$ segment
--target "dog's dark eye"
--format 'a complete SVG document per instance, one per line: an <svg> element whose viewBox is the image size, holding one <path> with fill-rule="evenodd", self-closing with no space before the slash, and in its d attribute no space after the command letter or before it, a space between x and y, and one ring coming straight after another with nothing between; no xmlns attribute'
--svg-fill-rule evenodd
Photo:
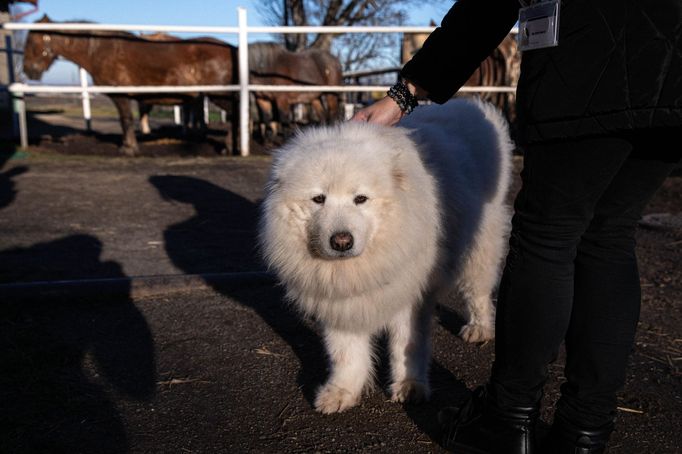
<svg viewBox="0 0 682 454"><path fill-rule="evenodd" d="M359 195L354 198L354 203L357 204L361 204L365 203L368 199L368 197L363 195Z"/></svg>
<svg viewBox="0 0 682 454"><path fill-rule="evenodd" d="M317 204L324 204L325 200L326 200L326 196L322 194L320 194L312 198L312 201L316 203Z"/></svg>

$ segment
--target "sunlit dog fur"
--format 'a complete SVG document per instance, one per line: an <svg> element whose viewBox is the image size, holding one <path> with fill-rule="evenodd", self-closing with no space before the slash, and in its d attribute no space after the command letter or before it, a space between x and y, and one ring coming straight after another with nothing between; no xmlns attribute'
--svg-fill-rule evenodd
<svg viewBox="0 0 682 454"><path fill-rule="evenodd" d="M458 99L442 105L420 106L395 128L356 122L304 130L275 153L262 210L259 239L266 262L285 286L287 296L304 315L319 321L330 361L330 377L317 393L314 407L323 414L343 411L357 404L373 377L373 339L379 334L387 332L391 375L390 391L393 402L422 401L431 395L428 378L432 316L436 303L461 297L468 311L468 321L459 334L468 342L479 342L493 338L494 308L492 300L506 248L509 224L509 210L505 203L509 185L512 144L505 118L492 106L479 101Z"/></svg>

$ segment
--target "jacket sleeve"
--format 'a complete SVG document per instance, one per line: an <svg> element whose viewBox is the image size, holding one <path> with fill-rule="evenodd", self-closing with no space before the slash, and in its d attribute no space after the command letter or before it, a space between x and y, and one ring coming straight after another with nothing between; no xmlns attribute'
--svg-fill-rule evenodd
<svg viewBox="0 0 682 454"><path fill-rule="evenodd" d="M423 46L403 68L400 76L409 80L427 91L429 99L441 104L450 99L469 78L484 59L488 57L502 41L517 21L520 4L517 0L460 0L455 3L442 20L441 25L430 34Z"/></svg>

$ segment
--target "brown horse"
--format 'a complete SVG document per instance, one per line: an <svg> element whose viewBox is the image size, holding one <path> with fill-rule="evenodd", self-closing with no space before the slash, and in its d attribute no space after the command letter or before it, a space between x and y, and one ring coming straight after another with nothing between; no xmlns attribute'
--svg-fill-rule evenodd
<svg viewBox="0 0 682 454"><path fill-rule="evenodd" d="M200 96L191 100L187 103L181 105L181 115L183 134L186 134L188 128L198 129L203 132L207 126L204 120L203 106L204 102L204 97ZM150 134L151 132L149 121L150 114L154 104L148 102L138 102L140 130L142 134ZM180 37L161 32L143 33L139 35L145 39L160 41L175 42L181 41Z"/></svg>
<svg viewBox="0 0 682 454"><path fill-rule="evenodd" d="M327 51L316 49L309 49L299 52L291 52L274 42L258 42L249 45L249 62L250 82L254 84L277 85L342 85L342 66L337 58ZM325 92L262 92L256 91L254 95L263 122L268 123L272 126L277 119L286 127L292 123L292 106L299 103L311 105L318 120L322 123L331 123L339 119L339 97L337 93Z"/></svg>
<svg viewBox="0 0 682 454"><path fill-rule="evenodd" d="M202 38L168 41L148 39L127 32L75 31L30 31L27 37L24 52L24 71L29 78L38 80L59 55L88 70L96 85L137 85L141 86L178 85L229 85L237 83L237 48L214 38ZM200 93L165 94L161 93L129 94L109 94L118 111L123 133L122 150L125 154L134 155L138 149L130 100L151 104L187 104L198 98ZM225 110L236 113L233 107L235 94L228 92L212 95L211 101ZM230 153L234 148L238 122L233 120L225 141L225 148ZM49 17L45 16L37 22L52 23Z"/></svg>

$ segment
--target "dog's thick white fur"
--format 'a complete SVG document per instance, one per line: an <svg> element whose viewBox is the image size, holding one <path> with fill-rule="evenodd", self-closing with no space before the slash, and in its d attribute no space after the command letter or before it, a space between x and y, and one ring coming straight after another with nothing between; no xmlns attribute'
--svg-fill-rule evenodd
<svg viewBox="0 0 682 454"><path fill-rule="evenodd" d="M510 165L513 147L506 120L492 105L473 99L456 99L442 105L420 106L396 127L353 122L304 130L276 152L263 203L259 239L266 262L285 286L287 297L306 315L320 322L331 366L329 380L318 391L314 407L324 413L341 412L357 404L373 375L373 337L386 330L392 377L391 393L393 401L419 401L430 397L429 379L431 318L436 302L457 297L464 299L470 318L459 334L470 343L493 338L494 306L491 302L506 249L510 214L505 202L510 179Z"/></svg>

